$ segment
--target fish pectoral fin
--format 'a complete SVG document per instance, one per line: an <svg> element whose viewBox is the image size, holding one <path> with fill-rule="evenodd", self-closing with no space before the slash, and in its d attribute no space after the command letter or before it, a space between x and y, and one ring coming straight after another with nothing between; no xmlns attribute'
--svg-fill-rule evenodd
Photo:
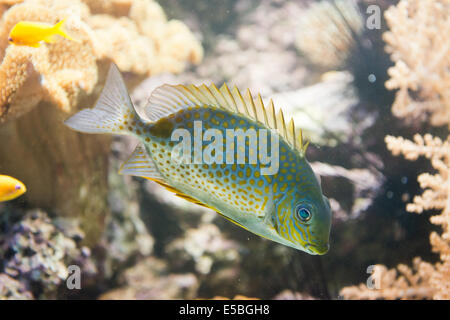
<svg viewBox="0 0 450 320"><path fill-rule="evenodd" d="M122 165L119 171L119 174L126 175L130 175L142 177L147 178L154 180L163 181L164 179L151 158L148 154L145 148L142 144L138 144L135 149L131 155Z"/></svg>
<svg viewBox="0 0 450 320"><path fill-rule="evenodd" d="M185 194L181 193L178 190L177 193L175 195L181 198L193 203L215 211L216 209L194 198ZM171 188L167 188L169 189L176 190L176 189Z"/></svg>
<svg viewBox="0 0 450 320"><path fill-rule="evenodd" d="M235 220L217 211L215 212L220 215L224 218L231 222L248 231L249 231L248 229L241 224Z"/></svg>
<svg viewBox="0 0 450 320"><path fill-rule="evenodd" d="M235 220L217 211L215 212L217 213L229 221L244 229L261 237L266 239L271 240L273 240L266 236L261 234L254 231L249 230L249 229L241 224Z"/></svg>

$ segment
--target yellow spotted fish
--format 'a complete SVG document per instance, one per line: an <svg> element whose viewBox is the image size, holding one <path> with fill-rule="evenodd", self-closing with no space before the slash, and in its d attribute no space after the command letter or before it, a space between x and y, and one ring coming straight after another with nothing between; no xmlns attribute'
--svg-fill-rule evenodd
<svg viewBox="0 0 450 320"><path fill-rule="evenodd" d="M53 25L46 23L40 22L20 21L15 25L10 32L8 40L11 44L27 46L34 47L39 47L42 42L52 43L55 42L58 35L70 40L77 42L80 41L71 37L64 31L63 26L66 20L64 19Z"/></svg>
<svg viewBox="0 0 450 320"><path fill-rule="evenodd" d="M0 202L2 202L12 200L20 196L26 192L26 188L24 184L20 181L12 177L5 175L0 175Z"/></svg>
<svg viewBox="0 0 450 320"><path fill-rule="evenodd" d="M331 220L331 212L328 199L322 195L321 186L305 157L307 144L303 143L301 131L296 131L292 120L286 124L281 110L277 115L272 102L265 107L259 94L255 99L248 90L243 96L236 87L231 90L225 85L219 89L215 86L174 85L163 85L153 92L145 109L145 117L138 115L133 106L118 68L112 65L104 88L94 108L82 110L65 121L66 125L75 130L87 133L104 133L134 135L141 141L131 156L122 166L120 173L143 177L159 183L183 198L198 204L211 208L224 217L251 232L268 239L313 254L324 254L328 251Z"/></svg>

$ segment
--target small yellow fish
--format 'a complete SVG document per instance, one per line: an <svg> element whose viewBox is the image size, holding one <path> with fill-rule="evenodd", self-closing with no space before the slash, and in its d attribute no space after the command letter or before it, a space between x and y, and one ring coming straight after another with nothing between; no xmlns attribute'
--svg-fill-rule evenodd
<svg viewBox="0 0 450 320"><path fill-rule="evenodd" d="M42 41L49 43L52 43L56 41L56 36L59 35L67 39L74 41L79 42L79 40L74 39L67 34L63 29L63 26L66 20L65 18L54 25L46 23L38 22L22 21L17 23L12 29L9 35L9 43L17 45L21 45L33 47L40 47Z"/></svg>
<svg viewBox="0 0 450 320"><path fill-rule="evenodd" d="M24 184L20 181L12 177L5 175L0 175L0 202L11 200L16 198L20 196L26 192L26 188Z"/></svg>

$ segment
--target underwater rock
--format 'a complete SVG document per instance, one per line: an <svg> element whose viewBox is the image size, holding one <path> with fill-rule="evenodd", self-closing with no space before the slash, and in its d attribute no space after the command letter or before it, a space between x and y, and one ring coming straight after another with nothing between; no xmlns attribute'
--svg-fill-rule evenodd
<svg viewBox="0 0 450 320"><path fill-rule="evenodd" d="M385 180L384 176L378 171L362 168L346 169L342 167L321 162L312 162L311 166L316 174L320 175L322 180L326 181L328 185L332 185L333 189L327 194L330 198L330 203L332 208L334 220L344 220L357 218L363 212L372 204L374 199L377 195L382 184ZM340 178L345 179L351 186L350 191L343 184Z"/></svg>
<svg viewBox="0 0 450 320"><path fill-rule="evenodd" d="M171 269L178 270L190 270L189 265L194 266L192 271L202 275L206 275L211 273L211 271L218 272L224 269L231 267L237 263L239 259L239 246L235 241L225 238L216 225L208 223L204 223L196 228L188 229L182 237L178 238L166 246L167 258L170 263Z"/></svg>
<svg viewBox="0 0 450 320"><path fill-rule="evenodd" d="M98 299L107 300L121 300L126 299L141 300L164 299L192 299L196 297L198 286L198 282L195 276L191 273L177 274L168 273L167 264L163 261L153 257L148 257L129 269L125 270L121 276L121 281L124 285L123 287L109 291L101 295Z"/></svg>
<svg viewBox="0 0 450 320"><path fill-rule="evenodd" d="M129 266L130 262L149 255L153 252L154 240L152 236L149 232L140 216L141 212L141 208L139 200L139 183L130 176L124 176L117 174L121 164L132 151L128 149L133 146L129 138L121 136L113 138L112 149L113 154L110 158L108 202L111 214L107 217L105 231L100 242L100 246L104 252L104 259L100 262L102 266L103 277L107 278L111 277L114 273L120 272L125 266Z"/></svg>
<svg viewBox="0 0 450 320"><path fill-rule="evenodd" d="M233 21L229 28L215 31L213 46L200 64L192 72L188 71L176 79L176 83L191 83L198 84L202 82L209 83L213 81L219 86L225 81L240 88L248 88L255 94L259 92L264 97L276 92L293 90L303 86L315 76L307 75L303 61L299 58L294 46L295 36L293 31L298 23L298 17L302 9L301 1L265 1L239 1L227 8L223 1L215 7L214 2L196 3L196 7L209 7L203 11L219 10L224 17L223 21ZM184 16L195 16L191 19L202 22L198 27L203 33L203 19L217 19L214 17L209 17L199 14L183 1L182 7L186 7ZM173 2L169 1L167 5L171 9ZM166 0L160 4L166 7ZM208 24L205 31L210 32ZM208 44L212 44L210 40L206 40ZM199 23L193 20L193 24Z"/></svg>
<svg viewBox="0 0 450 320"><path fill-rule="evenodd" d="M32 292L35 298L55 298L58 287L64 284L69 275L68 266L74 264L85 270L90 268L91 272L96 272L88 260L90 252L87 248L81 246L80 242L84 236L82 231L72 224L67 223L62 227L56 227L57 223L49 218L45 212L38 210L32 210L27 212L21 220L9 227L7 232L0 237L0 246L2 254L0 258L2 262L0 268L3 273L21 283L20 287Z"/></svg>
<svg viewBox="0 0 450 320"><path fill-rule="evenodd" d="M106 2L102 1L73 1L27 0L3 12L0 28L0 136L3 149L9 152L0 152L0 165L2 172L18 177L27 185L28 191L25 199L33 206L50 209L59 216L78 217L86 234L85 241L89 244L95 244L100 238L108 212L107 199L107 169L110 141L108 137L81 135L65 127L62 122L73 112L92 105L97 98L111 60L125 73L125 78L129 86L135 85L146 76L166 71L179 72L190 62L197 63L202 59L202 47L185 25L178 21L168 21L159 5L152 1L131 0ZM80 42L62 39L50 44L44 44L37 48L9 45L7 39L11 29L18 21L27 20L53 23L67 16L67 32ZM96 9L92 13L89 5Z"/></svg>

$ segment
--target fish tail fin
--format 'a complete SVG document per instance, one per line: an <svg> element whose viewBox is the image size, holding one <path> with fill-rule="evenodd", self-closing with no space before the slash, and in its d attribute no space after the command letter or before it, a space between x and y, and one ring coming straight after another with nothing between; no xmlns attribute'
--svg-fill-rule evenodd
<svg viewBox="0 0 450 320"><path fill-rule="evenodd" d="M122 77L116 65L112 63L110 67L105 85L94 108L90 109L85 109L80 111L65 121L65 125L77 131L87 133L103 133L126 134L130 133L128 122L139 121L139 117L135 110Z"/></svg>
<svg viewBox="0 0 450 320"><path fill-rule="evenodd" d="M64 25L67 20L67 18L65 18L60 21L56 23L53 27L54 33L59 35L69 40L81 43L81 41L77 39L73 38L69 35L67 33L64 28Z"/></svg>

